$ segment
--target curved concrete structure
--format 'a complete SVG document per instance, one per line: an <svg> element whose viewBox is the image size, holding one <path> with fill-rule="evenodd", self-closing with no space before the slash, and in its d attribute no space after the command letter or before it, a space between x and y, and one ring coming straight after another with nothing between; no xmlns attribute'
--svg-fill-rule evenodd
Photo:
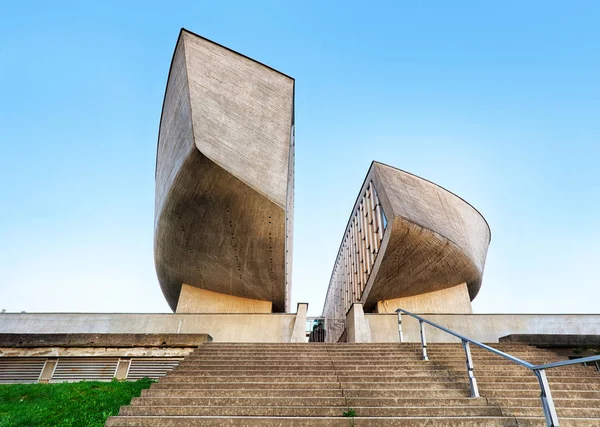
<svg viewBox="0 0 600 427"><path fill-rule="evenodd" d="M227 301L223 306L240 306L239 301L250 301L271 303L273 312L289 311L290 296L292 219L285 214L293 211L293 161L294 79L240 54L182 29L173 57L166 90L159 131L156 172L155 229L155 261L158 278L164 295L172 309L176 311L183 284L189 285L188 289L205 290L186 295L186 311L203 311L203 297ZM232 305L228 300L228 296L237 297ZM208 306L219 306L213 299Z"/></svg>
<svg viewBox="0 0 600 427"><path fill-rule="evenodd" d="M391 311L403 305L419 312L470 312L470 302L480 289L487 251L491 236L487 222L477 210L458 196L431 182L411 174L373 161L358 197L336 260L323 311L325 317L343 318L353 302L363 302L366 311ZM356 224L360 225L358 233L352 231Z"/></svg>

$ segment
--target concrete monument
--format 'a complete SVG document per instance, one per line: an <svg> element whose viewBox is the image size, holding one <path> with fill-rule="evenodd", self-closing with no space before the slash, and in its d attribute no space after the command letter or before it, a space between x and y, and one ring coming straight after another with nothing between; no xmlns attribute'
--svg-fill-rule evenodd
<svg viewBox="0 0 600 427"><path fill-rule="evenodd" d="M488 224L477 210L458 196L431 182L406 172L374 161L368 172L347 225L333 270L322 314L327 318L344 318L354 302L362 303L366 312L392 313L398 308L427 313L472 313L470 302L480 290L487 251L491 236Z"/></svg>
<svg viewBox="0 0 600 427"><path fill-rule="evenodd" d="M161 288L171 308L178 312L234 312L259 313L290 311L292 235L294 141L294 79L256 61L183 29L177 43L172 61L164 100L159 132L156 171L155 236L155 264Z"/></svg>

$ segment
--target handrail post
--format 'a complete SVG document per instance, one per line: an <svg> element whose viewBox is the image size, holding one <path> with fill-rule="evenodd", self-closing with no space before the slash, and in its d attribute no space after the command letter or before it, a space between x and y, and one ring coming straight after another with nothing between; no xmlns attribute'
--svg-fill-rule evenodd
<svg viewBox="0 0 600 427"><path fill-rule="evenodd" d="M478 388L477 381L474 374L474 366L470 349L470 344L468 341L462 340L462 345L464 349L466 357L466 362L468 377L470 385L471 397L476 398L480 397Z"/></svg>
<svg viewBox="0 0 600 427"><path fill-rule="evenodd" d="M402 344L403 340L402 323L401 315L402 315L401 311L397 311L398 317L398 324L399 342L401 342Z"/></svg>
<svg viewBox="0 0 600 427"><path fill-rule="evenodd" d="M545 369L537 369L533 371L538 379L541 391L540 397L544 414L546 421L548 427L559 427L559 422L550 389L548 381L546 376Z"/></svg>
<svg viewBox="0 0 600 427"><path fill-rule="evenodd" d="M420 332L422 348L422 360L426 361L430 360L428 359L427 350L427 346L425 333L424 326L424 322L421 320L419 320L420 328Z"/></svg>

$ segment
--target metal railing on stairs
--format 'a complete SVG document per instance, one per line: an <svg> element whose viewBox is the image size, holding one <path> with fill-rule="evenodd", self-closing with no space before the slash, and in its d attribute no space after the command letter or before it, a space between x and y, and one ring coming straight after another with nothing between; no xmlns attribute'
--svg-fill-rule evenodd
<svg viewBox="0 0 600 427"><path fill-rule="evenodd" d="M546 369L578 364L600 361L600 356L593 356L570 360L538 365L534 365L521 359L479 342L471 339L424 318L402 309L397 309L398 317L398 329L400 342L403 342L402 323L402 314L408 315L418 320L419 322L422 352L422 359L428 362L427 345L424 324L428 324L461 340L465 352L467 372L470 386L471 397L480 397L476 378L474 372L474 366L470 349L470 344L477 346L526 368L532 371L538 380L541 392L540 397L545 418L548 427L559 427L559 422L550 389L546 374Z"/></svg>

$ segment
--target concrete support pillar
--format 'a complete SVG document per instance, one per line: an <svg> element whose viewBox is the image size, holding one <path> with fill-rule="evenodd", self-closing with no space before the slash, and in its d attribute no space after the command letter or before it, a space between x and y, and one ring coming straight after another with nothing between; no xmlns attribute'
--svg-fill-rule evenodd
<svg viewBox="0 0 600 427"><path fill-rule="evenodd" d="M260 313L267 314L272 312L272 302L252 299L229 295L198 288L183 283L176 310L176 313L225 313L229 314L236 313L249 313L247 314Z"/></svg>
<svg viewBox="0 0 600 427"><path fill-rule="evenodd" d="M347 342L352 343L368 343L372 342L371 330L364 314L362 303L353 303L346 316Z"/></svg>
<svg viewBox="0 0 600 427"><path fill-rule="evenodd" d="M294 343L306 342L306 329L307 315L308 303L298 303L296 317L290 341Z"/></svg>
<svg viewBox="0 0 600 427"><path fill-rule="evenodd" d="M437 313L460 314L472 314L472 308L466 282L456 286L432 292L419 294L413 296L380 301L377 302L377 313L395 313L396 308L401 308L414 313Z"/></svg>

